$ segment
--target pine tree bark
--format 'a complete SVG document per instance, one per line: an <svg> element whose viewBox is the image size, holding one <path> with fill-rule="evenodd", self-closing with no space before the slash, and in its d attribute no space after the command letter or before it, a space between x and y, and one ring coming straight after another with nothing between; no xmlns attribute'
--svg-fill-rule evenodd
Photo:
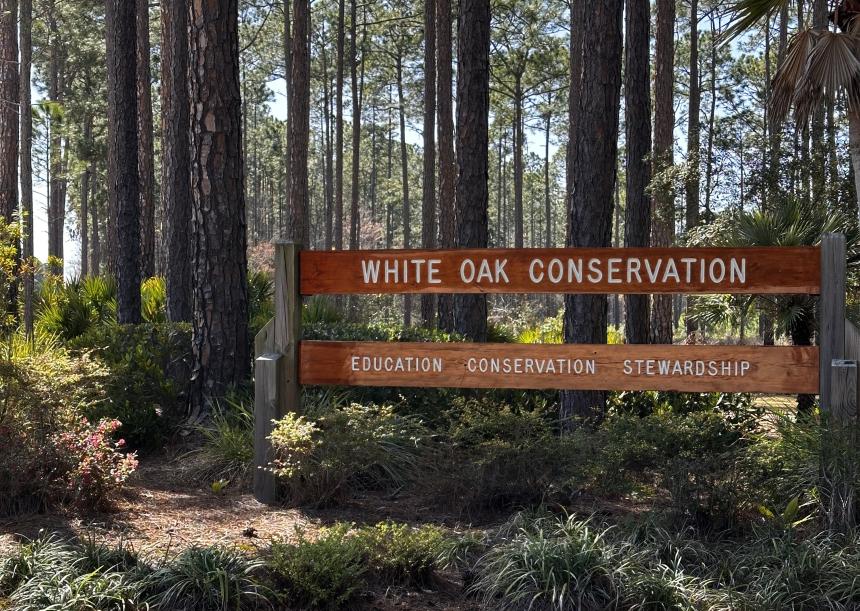
<svg viewBox="0 0 860 611"><path fill-rule="evenodd" d="M310 89L310 56L309 52L310 12L309 0L293 0L293 24L290 79L290 88L288 154L293 175L290 184L287 232L287 238L303 244L309 244L309 230L308 155L310 132L310 116L309 111Z"/></svg>
<svg viewBox="0 0 860 611"><path fill-rule="evenodd" d="M456 207L459 248L486 248L488 244L488 143L490 22L491 16L489 0L461 0L458 35L457 106L457 124L456 139L458 174L456 181ZM487 341L487 301L485 295L456 295L455 300L455 331L475 341Z"/></svg>
<svg viewBox="0 0 860 611"><path fill-rule="evenodd" d="M435 0L424 0L424 106L423 129L423 175L422 198L422 247L426 249L436 248L436 154L435 130L436 124L436 13ZM435 296L431 294L421 295L421 312L422 324L428 328L433 325L436 307Z"/></svg>
<svg viewBox="0 0 860 611"><path fill-rule="evenodd" d="M357 12L357 0L350 0L350 49L349 53L352 113L352 139L350 221L349 248L356 251L359 247L359 241L360 213L359 209L360 175L361 121L361 94L359 85L358 70Z"/></svg>
<svg viewBox="0 0 860 611"><path fill-rule="evenodd" d="M585 7L585 0L570 0L570 38L569 49L570 81L568 99L568 140L566 154L566 189L565 193L566 201L569 201L573 190L573 171L576 166L576 143L580 121L579 108L579 101L581 96L582 82L583 46ZM566 228L566 234L570 228Z"/></svg>
<svg viewBox="0 0 860 611"><path fill-rule="evenodd" d="M18 116L20 79L19 70L17 21L18 17L17 0L0 0L0 218L10 225L15 224L18 210L18 170L19 120ZM0 296L3 300L0 310L16 320L18 315L18 286L15 273L9 280L7 295ZM16 243L16 268L20 264Z"/></svg>
<svg viewBox="0 0 860 611"><path fill-rule="evenodd" d="M290 6L291 0L283 0L283 9L284 13L283 30L284 75L287 97L287 117L285 131L287 139L287 149L284 159L284 175L286 202L289 217L291 207L290 200L292 177L292 163L289 148L292 86L292 50L293 38ZM279 227L281 232L288 231L285 227ZM283 205L283 204L279 204L279 211Z"/></svg>
<svg viewBox="0 0 860 611"><path fill-rule="evenodd" d="M437 67L437 101L439 149L439 242L441 247L449 249L454 247L456 243L455 198L456 190L456 164L454 146L454 131L452 93L452 25L451 0L436 0ZM454 295L440 295L438 299L438 325L441 330L449 332L454 331Z"/></svg>
<svg viewBox="0 0 860 611"><path fill-rule="evenodd" d="M523 174L523 150L524 146L523 125L523 109L522 74L516 74L514 89L514 122L513 126L514 144L514 248L521 249L524 245Z"/></svg>
<svg viewBox="0 0 860 611"><path fill-rule="evenodd" d="M345 0L338 0L338 16L336 46L337 53L336 64L336 90L335 94L336 114L335 122L336 154L335 185L334 236L334 245L337 250L343 249L344 243L344 231L343 227L344 215L343 186L343 157L344 153L343 100L344 70L345 20Z"/></svg>
<svg viewBox="0 0 860 611"><path fill-rule="evenodd" d="M107 44L110 49L108 68L108 154L115 159L116 175L109 181L108 188L116 205L116 221L117 239L123 246L116 249L117 303L117 320L122 324L135 324L141 321L140 268L140 212L138 168L137 68L136 47L137 26L135 3L124 0L108 0L106 4L107 26Z"/></svg>
<svg viewBox="0 0 860 611"><path fill-rule="evenodd" d="M82 172L80 184L80 234L81 238L80 269L81 277L85 278L90 275L89 260L89 216L90 218L89 206L90 184L92 176L93 163L91 161ZM84 120L83 136L88 155L92 155L92 134L93 120L91 115L87 115Z"/></svg>
<svg viewBox="0 0 860 611"><path fill-rule="evenodd" d="M698 0L690 0L690 38L688 120L687 167L685 185L686 204L685 213L685 228L688 233L700 223L700 141L700 122L701 92L699 78L699 59ZM694 341L699 327L693 314L695 301L694 296L688 296L685 323L688 341Z"/></svg>
<svg viewBox="0 0 860 611"><path fill-rule="evenodd" d="M20 84L19 88L20 98L20 194L21 198L23 259L25 272L23 276L24 298L24 317L25 331L28 337L33 337L34 321L33 302L34 294L33 255L34 248L33 229L33 186L32 149L33 131L31 105L32 37L32 0L20 0L20 24L19 28L20 42Z"/></svg>
<svg viewBox="0 0 860 611"><path fill-rule="evenodd" d="M187 28L188 12L186 3L182 0L162 0L161 7L162 42L161 47L161 91L162 137L161 199L165 220L167 258L166 275L168 320L175 322L190 322L192 318L192 280L190 242L191 214L190 152L189 130L190 126L190 105L187 86L189 77Z"/></svg>
<svg viewBox="0 0 860 611"><path fill-rule="evenodd" d="M155 275L155 211L154 192L155 184L152 99L151 90L151 70L149 28L149 0L136 0L137 6L137 82L139 170L140 194L140 216L141 240L140 253L142 278L149 278Z"/></svg>
<svg viewBox="0 0 860 611"><path fill-rule="evenodd" d="M221 396L230 387L246 383L250 373L246 249L247 241L245 212L238 32L238 0L226 0L219 3L194 2L190 5L189 18L191 125L192 259L194 295L193 300L193 404L196 410L206 410L207 399Z"/></svg>
<svg viewBox="0 0 860 611"><path fill-rule="evenodd" d="M325 250L331 250L333 245L333 236L334 226L333 222L334 178L332 136L331 125L332 121L331 112L331 82L328 71L328 62L325 50L327 43L325 32L325 22L321 23L322 31L322 39L320 50L323 74L323 99L324 107L323 111L325 144L325 195L324 244Z"/></svg>
<svg viewBox="0 0 860 611"><path fill-rule="evenodd" d="M627 148L626 201L624 229L624 243L626 247L650 247L651 217L651 200L648 190L651 180L650 156L651 150L650 36L650 0L627 0L625 33L626 37L625 70L625 119ZM649 332L649 297L645 295L625 295L625 341L630 344L648 344Z"/></svg>
<svg viewBox="0 0 860 611"><path fill-rule="evenodd" d="M583 48L589 51L583 55L581 87L577 108L581 129L577 130L575 155L577 160L588 160L573 167L573 189L570 197L567 243L569 247L610 247L615 188L623 41L622 28L624 0L593 0L584 8L583 33ZM607 297L600 295L566 295L565 299L564 336L566 343L604 344L607 340ZM594 391L572 391L561 394L560 418L567 429L575 425L574 418L600 418L605 408L605 393Z"/></svg>
<svg viewBox="0 0 860 611"><path fill-rule="evenodd" d="M409 249L411 245L411 210L410 193L408 177L408 160L405 128L405 101L403 77L403 50L398 48L395 60L395 70L398 99L398 107L400 134L401 182L403 202L402 207L403 229L403 249ZM403 323L407 328L412 322L412 295L404 294L404 302Z"/></svg>
<svg viewBox="0 0 860 611"><path fill-rule="evenodd" d="M48 254L51 262L50 269L52 274L62 276L64 271L65 181L63 163L62 114L57 112L51 112L49 120L50 137L49 142L49 177L48 220ZM48 20L51 43L50 47L48 97L51 102L57 105L63 105L65 84L64 73L64 58L57 42L58 34L55 16L49 13Z"/></svg>
<svg viewBox="0 0 860 611"><path fill-rule="evenodd" d="M652 245L656 247L669 247L673 241L675 217L673 188L666 175L673 164L674 130L674 42L675 0L657 0L656 57L653 172L658 184L653 193ZM670 344L673 339L672 295L654 295L653 300L651 330L653 343Z"/></svg>

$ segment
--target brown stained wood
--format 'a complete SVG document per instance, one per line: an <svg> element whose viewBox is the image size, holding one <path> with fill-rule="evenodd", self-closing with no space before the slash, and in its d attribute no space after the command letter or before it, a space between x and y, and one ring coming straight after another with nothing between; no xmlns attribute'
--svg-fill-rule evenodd
<svg viewBox="0 0 860 611"><path fill-rule="evenodd" d="M513 345L509 344L333 342L309 341L300 344L300 384L323 385L604 390L667 390L689 392L723 392L814 393L818 388L818 349L814 347L603 345ZM649 360L654 360L651 371L656 373L665 361L673 373L666 375L648 375ZM689 375L703 369L707 375ZM548 373L551 360L556 373ZM721 370L724 362L732 369ZM713 362L717 375L711 375ZM676 369L676 362L680 362L681 372ZM486 364L488 372L480 372Z"/></svg>
<svg viewBox="0 0 860 611"><path fill-rule="evenodd" d="M781 248L676 248L486 249L358 251L305 251L301 253L301 291L302 295L323 294L462 293L582 293L643 294L649 293L818 294L821 286L820 253L816 247ZM365 272L379 263L378 277L365 282ZM386 282L385 265L398 267L397 282L392 271ZM431 262L436 272L431 283L427 271ZM730 263L734 260L738 267L732 278ZM472 269L467 260L474 264L474 280L468 282ZM745 261L745 277L736 272ZM581 264L579 276L571 271L570 261L576 269ZM592 260L601 277L589 267ZM408 264L408 274L404 282L404 264ZM674 267L678 274L667 273Z"/></svg>

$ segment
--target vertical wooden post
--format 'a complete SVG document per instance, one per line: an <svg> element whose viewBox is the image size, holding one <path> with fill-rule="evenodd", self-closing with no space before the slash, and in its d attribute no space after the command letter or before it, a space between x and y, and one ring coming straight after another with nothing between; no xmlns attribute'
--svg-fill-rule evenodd
<svg viewBox="0 0 860 611"><path fill-rule="evenodd" d="M842 425L851 425L856 421L858 414L858 404L860 404L860 390L858 390L858 362L851 360L833 360L832 365L832 397L831 420Z"/></svg>
<svg viewBox="0 0 860 611"><path fill-rule="evenodd" d="M845 302L846 280L846 246L845 237L840 234L826 234L821 241L821 289L818 312L819 316L820 376L820 404L822 412L830 411L833 403L831 367L834 359L844 359L845 339Z"/></svg>
<svg viewBox="0 0 860 611"><path fill-rule="evenodd" d="M278 487L276 477L265 469L273 457L270 437L273 427L273 421L281 418L290 411L301 412L301 397L298 376L298 351L301 332L301 296L299 282L299 254L301 246L292 242L275 241L275 317L257 336L255 344L257 355L255 365L254 487L254 497L262 503L272 504L278 501Z"/></svg>

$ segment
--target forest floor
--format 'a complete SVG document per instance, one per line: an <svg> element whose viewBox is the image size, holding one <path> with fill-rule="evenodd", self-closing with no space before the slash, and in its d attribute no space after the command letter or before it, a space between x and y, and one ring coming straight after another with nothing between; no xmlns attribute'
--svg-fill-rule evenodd
<svg viewBox="0 0 860 611"><path fill-rule="evenodd" d="M250 552L264 550L272 539L293 539L299 530L310 536L321 527L336 522L374 523L388 519L415 524L431 522L453 527L459 526L454 516L443 514L413 499L388 496L367 496L333 509L312 510L267 506L257 502L247 488L229 486L217 493L197 475L194 458L161 455L143 459L137 472L129 481L121 497L110 510L97 514L81 515L71 510L57 511L0 519L0 553L10 550L20 541L38 537L40 532L55 533L64 538L90 539L110 545L123 544L154 561L194 545L233 545ZM385 610L471 610L479 607L462 597L462 586L457 575L443 573L432 589L419 591L396 588L369 593L362 608Z"/></svg>

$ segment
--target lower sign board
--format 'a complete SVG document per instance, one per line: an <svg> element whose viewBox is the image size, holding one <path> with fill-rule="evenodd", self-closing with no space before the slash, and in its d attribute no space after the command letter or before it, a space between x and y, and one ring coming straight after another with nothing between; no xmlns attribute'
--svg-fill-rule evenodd
<svg viewBox="0 0 860 611"><path fill-rule="evenodd" d="M307 385L546 389L616 390L661 390L687 392L742 392L814 394L818 392L819 370L819 353L816 347L706 346L666 345L545 345L446 343L402 343L307 341L300 344L299 383Z"/></svg>

